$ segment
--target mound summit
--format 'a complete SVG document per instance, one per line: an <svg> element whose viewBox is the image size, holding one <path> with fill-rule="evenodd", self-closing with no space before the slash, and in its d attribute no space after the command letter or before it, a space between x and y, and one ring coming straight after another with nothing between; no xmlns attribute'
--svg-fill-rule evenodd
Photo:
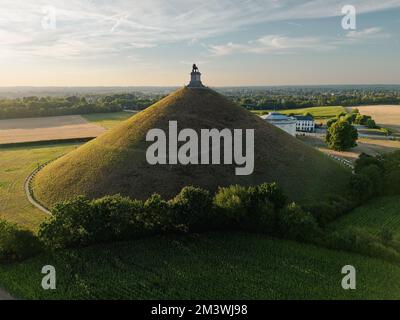
<svg viewBox="0 0 400 320"><path fill-rule="evenodd" d="M33 192L37 200L49 208L59 201L65 200L77 195L84 195L93 198L120 193L134 198L143 199L156 192L167 198L173 197L183 186L190 185L203 187L213 191L219 187L234 184L250 185L276 181L293 200L302 201L323 197L328 194L337 193L344 189L349 176L349 171L317 150L308 146L241 107L235 104L216 92L205 87L197 88L184 87L180 89L89 142L51 163L38 172L33 182ZM253 174L246 176L235 176L235 165L169 165L149 165L146 160L146 151L151 142L146 142L146 134L150 129L159 128L168 133L169 121L177 121L179 128L191 128L198 132L202 129L255 129L255 153Z"/></svg>

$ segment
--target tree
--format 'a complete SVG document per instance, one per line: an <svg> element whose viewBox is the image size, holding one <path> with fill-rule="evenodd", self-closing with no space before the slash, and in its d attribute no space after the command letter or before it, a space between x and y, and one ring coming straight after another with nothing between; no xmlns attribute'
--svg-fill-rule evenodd
<svg viewBox="0 0 400 320"><path fill-rule="evenodd" d="M368 200L373 194L373 183L369 177L363 174L356 174L351 176L350 183L350 191L353 198L360 202Z"/></svg>
<svg viewBox="0 0 400 320"><path fill-rule="evenodd" d="M338 121L338 118L331 118L333 119L329 119L326 124L328 128L332 126L331 125Z"/></svg>
<svg viewBox="0 0 400 320"><path fill-rule="evenodd" d="M339 120L334 123L327 129L326 142L329 147L334 150L340 151L347 150L356 146L356 142L358 138L358 134L356 129L347 121Z"/></svg>
<svg viewBox="0 0 400 320"><path fill-rule="evenodd" d="M382 168L375 164L371 164L371 165L365 167L360 170L359 173L367 177L371 180L372 184L372 188L373 196L379 196L383 191L383 184L384 180L383 175L384 173Z"/></svg>
<svg viewBox="0 0 400 320"><path fill-rule="evenodd" d="M368 120L371 120L371 117L366 115L358 114L357 113L354 123L357 124L362 125L366 125Z"/></svg>
<svg viewBox="0 0 400 320"><path fill-rule="evenodd" d="M342 119L349 122L350 124L354 123L354 122L356 118L356 114L349 114L351 113L347 114L341 117L341 119Z"/></svg>
<svg viewBox="0 0 400 320"><path fill-rule="evenodd" d="M373 129L377 128L377 126L374 120L372 119L367 119L366 123L364 124L369 128Z"/></svg>
<svg viewBox="0 0 400 320"><path fill-rule="evenodd" d="M281 210L279 214L278 220L279 230L282 236L286 238L300 241L310 239L317 236L319 232L318 224L313 216L309 212L305 212L300 206L295 203L291 203Z"/></svg>

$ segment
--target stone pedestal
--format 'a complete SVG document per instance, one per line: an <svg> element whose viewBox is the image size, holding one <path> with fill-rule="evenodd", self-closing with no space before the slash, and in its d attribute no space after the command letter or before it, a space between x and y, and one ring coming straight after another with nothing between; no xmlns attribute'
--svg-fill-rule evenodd
<svg viewBox="0 0 400 320"><path fill-rule="evenodd" d="M191 78L190 82L187 87L192 88L203 88L204 86L201 81L201 73L197 71L193 71L192 73L191 71Z"/></svg>

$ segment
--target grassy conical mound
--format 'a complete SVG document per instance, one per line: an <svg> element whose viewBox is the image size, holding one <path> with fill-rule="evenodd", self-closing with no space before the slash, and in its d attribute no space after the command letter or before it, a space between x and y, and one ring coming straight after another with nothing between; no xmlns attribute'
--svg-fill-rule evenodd
<svg viewBox="0 0 400 320"><path fill-rule="evenodd" d="M167 198L174 196L184 185L194 185L214 190L219 186L238 184L248 185L276 181L293 200L305 200L343 191L350 172L321 153L231 102L221 95L209 89L194 89L184 88L175 92L105 133L48 165L38 173L33 183L34 195L40 202L49 207L58 202L76 195L85 195L92 198L119 193L136 198L143 199L156 192ZM255 129L255 166L253 174L246 176L235 176L235 165L149 165L146 160L146 151L151 142L146 142L146 133L153 128L159 128L167 132L169 121L178 121L178 129L191 128L195 130L217 128L242 129L251 128Z"/></svg>

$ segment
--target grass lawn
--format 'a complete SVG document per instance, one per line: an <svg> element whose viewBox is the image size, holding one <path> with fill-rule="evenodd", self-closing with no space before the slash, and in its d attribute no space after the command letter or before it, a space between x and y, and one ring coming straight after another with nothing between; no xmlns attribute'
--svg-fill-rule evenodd
<svg viewBox="0 0 400 320"><path fill-rule="evenodd" d="M372 234L377 235L384 227L390 229L394 234L396 239L400 241L400 196L395 196L391 197L382 197L373 200L363 206L357 208L334 223L333 226L342 229L353 227L364 230Z"/></svg>
<svg viewBox="0 0 400 320"><path fill-rule="evenodd" d="M82 118L83 117L90 122L94 122L94 123L103 127L107 129L109 129L120 123L122 121L134 115L136 113L130 112L114 112L110 113L99 113L82 115Z"/></svg>
<svg viewBox="0 0 400 320"><path fill-rule="evenodd" d="M12 222L17 223L25 227L35 230L46 215L31 205L27 199L24 190L24 182L26 177L36 168L38 163L43 163L49 160L57 157L75 148L79 143L60 143L56 144L45 144L38 146L18 146L14 147L0 148L0 217Z"/></svg>
<svg viewBox="0 0 400 320"><path fill-rule="evenodd" d="M296 115L302 115L308 112L315 118L318 119L328 119L333 118L340 114L341 113L347 113L347 111L341 106L320 106L322 107L317 107L303 108L295 109L277 110L277 112L288 115L292 113ZM271 112L275 110L255 110L254 113L261 114L266 111Z"/></svg>
<svg viewBox="0 0 400 320"><path fill-rule="evenodd" d="M29 299L156 299L353 299L400 299L400 267L386 262L357 255L334 251L288 241L272 239L261 235L241 233L210 233L198 236L184 237L173 240L160 237L59 252L54 256L48 255L40 256L26 262L12 265L0 266L0 285L16 296ZM346 291L341 288L341 268L349 263L357 269L357 290ZM41 267L48 264L55 266L57 274L57 289L45 291L40 287L42 276Z"/></svg>

